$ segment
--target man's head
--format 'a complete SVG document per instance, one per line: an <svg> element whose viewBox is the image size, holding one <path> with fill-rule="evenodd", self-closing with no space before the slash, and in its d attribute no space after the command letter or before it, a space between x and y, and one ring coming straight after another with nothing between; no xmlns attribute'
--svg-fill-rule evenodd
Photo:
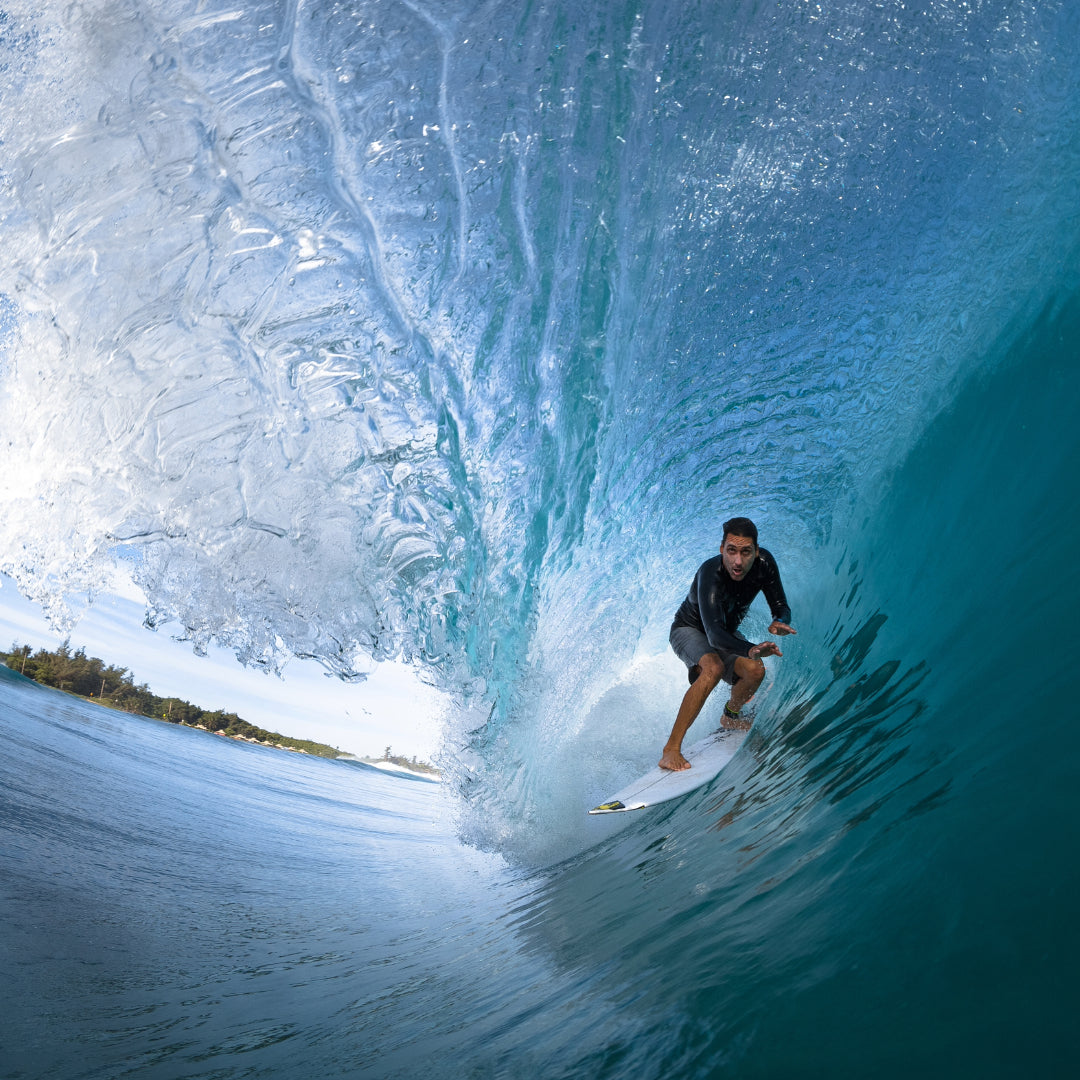
<svg viewBox="0 0 1080 1080"><path fill-rule="evenodd" d="M746 517L736 517L724 523L721 550L723 567L735 581L742 580L749 572L757 556L758 551L757 542L758 535L756 525Z"/></svg>

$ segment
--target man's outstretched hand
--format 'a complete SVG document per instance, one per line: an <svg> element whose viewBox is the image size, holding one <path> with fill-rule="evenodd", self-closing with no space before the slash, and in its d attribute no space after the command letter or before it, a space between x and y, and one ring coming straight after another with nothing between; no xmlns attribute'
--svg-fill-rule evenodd
<svg viewBox="0 0 1080 1080"><path fill-rule="evenodd" d="M790 634L794 635L798 632L789 625L778 620L773 620L768 629L768 633L777 636L781 636Z"/></svg>
<svg viewBox="0 0 1080 1080"><path fill-rule="evenodd" d="M756 659L767 656L783 656L775 642L767 641L753 646L749 649L749 659Z"/></svg>

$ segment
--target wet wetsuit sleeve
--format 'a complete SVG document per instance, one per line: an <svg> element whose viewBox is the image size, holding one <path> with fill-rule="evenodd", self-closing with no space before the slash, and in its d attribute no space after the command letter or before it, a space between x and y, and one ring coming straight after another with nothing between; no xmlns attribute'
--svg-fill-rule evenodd
<svg viewBox="0 0 1080 1080"><path fill-rule="evenodd" d="M673 628L677 626L690 626L705 632L698 609L697 592L698 575L695 575L686 598L676 613L673 623Z"/></svg>
<svg viewBox="0 0 1080 1080"><path fill-rule="evenodd" d="M790 625L791 613L776 563L770 555L769 562L769 573L762 585L762 590L770 609L773 618Z"/></svg>

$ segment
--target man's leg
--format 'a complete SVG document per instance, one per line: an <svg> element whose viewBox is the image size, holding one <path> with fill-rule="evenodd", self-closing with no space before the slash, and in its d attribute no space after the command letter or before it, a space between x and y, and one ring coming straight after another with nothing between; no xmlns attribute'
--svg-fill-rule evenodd
<svg viewBox="0 0 1080 1080"><path fill-rule="evenodd" d="M724 727L744 730L750 727L750 722L733 720L730 712L738 713L741 709L754 695L764 679L765 665L761 660L738 657L734 663L734 673L736 677L732 689L730 699L725 709Z"/></svg>
<svg viewBox="0 0 1080 1080"><path fill-rule="evenodd" d="M659 763L660 767L674 771L680 771L690 768L690 764L681 753L681 747L684 736L699 714L708 697L722 679L724 672L724 665L717 654L709 652L702 656L697 666L700 670L698 676L685 693L672 730Z"/></svg>

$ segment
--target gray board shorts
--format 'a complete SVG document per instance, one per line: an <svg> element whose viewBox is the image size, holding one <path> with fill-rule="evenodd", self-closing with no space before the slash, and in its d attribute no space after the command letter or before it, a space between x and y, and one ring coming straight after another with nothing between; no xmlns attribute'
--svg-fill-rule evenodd
<svg viewBox="0 0 1080 1080"><path fill-rule="evenodd" d="M686 665L689 670L697 665L704 654L711 652L717 654L724 665L723 681L732 685L738 680L734 670L735 660L741 655L725 649L712 646L704 633L691 626L680 625L671 627L669 641L675 653Z"/></svg>

